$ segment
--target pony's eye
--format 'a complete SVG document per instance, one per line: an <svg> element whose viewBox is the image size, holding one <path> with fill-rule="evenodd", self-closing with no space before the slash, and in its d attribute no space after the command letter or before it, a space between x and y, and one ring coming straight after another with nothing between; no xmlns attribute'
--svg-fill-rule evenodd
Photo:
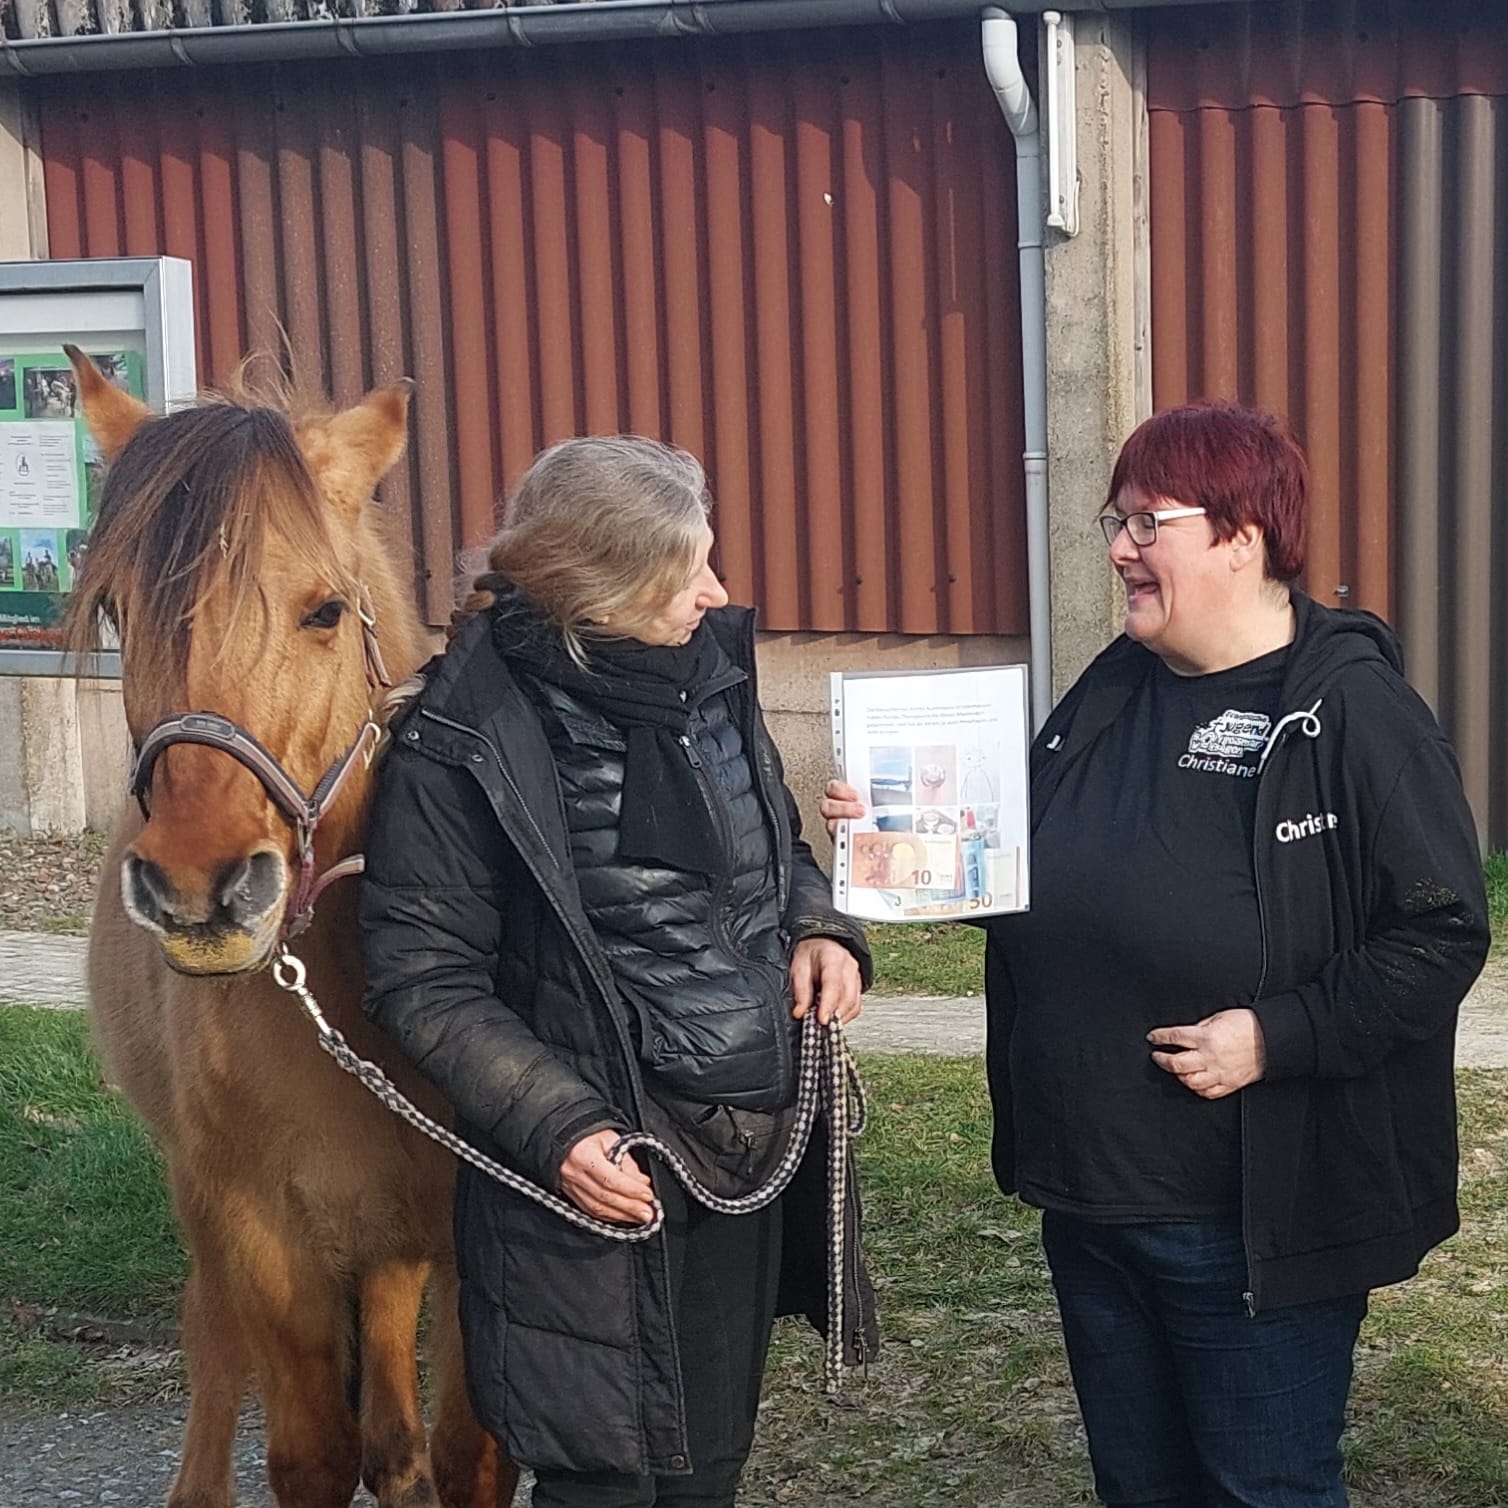
<svg viewBox="0 0 1508 1508"><path fill-rule="evenodd" d="M327 629L335 628L346 610L346 605L341 599L332 598L304 617L301 621L301 626L305 628Z"/></svg>

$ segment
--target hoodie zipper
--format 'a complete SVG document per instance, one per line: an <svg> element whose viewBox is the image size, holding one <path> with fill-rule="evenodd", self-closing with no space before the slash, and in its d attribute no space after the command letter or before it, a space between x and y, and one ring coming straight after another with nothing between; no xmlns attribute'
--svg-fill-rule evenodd
<svg viewBox="0 0 1508 1508"><path fill-rule="evenodd" d="M1267 919L1262 884L1262 864L1258 849L1262 833L1262 795L1271 756L1276 754L1289 735L1283 728L1281 739L1265 752L1258 775L1257 801L1253 819L1252 852L1254 891L1258 915L1261 963L1254 1001L1262 999L1269 968L1270 955ZM1240 1108L1242 1147L1242 1235L1247 1274L1247 1290L1241 1295L1247 1318L1255 1319L1257 1311L1257 1287L1252 1249L1249 1189L1250 1185L1248 1115L1248 1098L1243 1091Z"/></svg>

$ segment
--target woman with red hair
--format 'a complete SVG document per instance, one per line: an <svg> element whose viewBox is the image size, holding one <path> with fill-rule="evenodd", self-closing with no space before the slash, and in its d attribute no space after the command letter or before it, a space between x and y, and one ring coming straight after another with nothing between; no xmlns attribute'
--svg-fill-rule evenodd
<svg viewBox="0 0 1508 1508"><path fill-rule="evenodd" d="M1477 840L1452 751L1429 710L1404 681L1397 639L1376 617L1321 607L1293 585L1303 566L1310 476L1302 452L1279 420L1229 404L1203 402L1158 413L1125 442L1099 522L1125 593L1124 633L1079 677L1038 736L1032 754L1033 863L1031 912L991 922L986 974L995 1167L1002 1188L1043 1209L1043 1236L1102 1502L1194 1508L1332 1508L1346 1504L1339 1448L1356 1340L1370 1289L1411 1277L1425 1252L1457 1229L1453 1049L1458 1007L1487 954L1488 928ZM829 786L827 818L861 814L851 788Z"/></svg>

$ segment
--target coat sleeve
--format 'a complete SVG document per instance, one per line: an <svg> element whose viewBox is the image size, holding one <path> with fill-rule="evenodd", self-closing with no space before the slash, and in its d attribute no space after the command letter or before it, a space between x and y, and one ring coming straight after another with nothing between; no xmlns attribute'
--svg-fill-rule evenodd
<svg viewBox="0 0 1508 1508"><path fill-rule="evenodd" d="M1464 796L1454 756L1443 738L1432 732L1407 759L1378 816L1371 856L1369 923L1361 944L1335 955L1314 979L1291 991L1254 1003L1264 1037L1267 1079L1359 1077L1377 1066L1396 1044L1428 1039L1450 1025L1485 959L1490 939L1485 891L1474 822Z"/></svg>
<svg viewBox="0 0 1508 1508"><path fill-rule="evenodd" d="M863 989L869 989L873 976L872 958L866 932L859 921L838 910L832 900L832 882L817 861L808 842L803 838L803 826L798 805L785 780L783 761L760 716L759 732L773 765L791 836L791 878L786 910L782 922L793 943L816 937L832 938L848 949L859 964Z"/></svg>
<svg viewBox="0 0 1508 1508"><path fill-rule="evenodd" d="M512 890L522 879L485 799L469 775L398 747L385 760L369 828L360 909L367 1015L390 1036L413 1065L445 1094L463 1120L484 1132L520 1173L554 1190L561 1163L573 1142L595 1130L626 1125L621 1117L532 1032L526 1020L496 994L496 971Z"/></svg>

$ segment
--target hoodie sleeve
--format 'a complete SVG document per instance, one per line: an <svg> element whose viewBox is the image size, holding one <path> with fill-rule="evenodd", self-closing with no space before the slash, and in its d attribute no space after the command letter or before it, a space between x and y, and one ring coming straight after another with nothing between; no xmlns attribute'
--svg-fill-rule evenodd
<svg viewBox="0 0 1508 1508"><path fill-rule="evenodd" d="M1426 1040L1449 1026L1484 962L1490 940L1485 889L1475 828L1451 748L1441 736L1432 732L1406 760L1378 815L1371 851L1369 920L1363 941L1331 958L1314 979L1291 991L1256 1001L1254 1008L1264 1034L1267 1079L1358 1077L1375 1068L1397 1043Z"/></svg>

